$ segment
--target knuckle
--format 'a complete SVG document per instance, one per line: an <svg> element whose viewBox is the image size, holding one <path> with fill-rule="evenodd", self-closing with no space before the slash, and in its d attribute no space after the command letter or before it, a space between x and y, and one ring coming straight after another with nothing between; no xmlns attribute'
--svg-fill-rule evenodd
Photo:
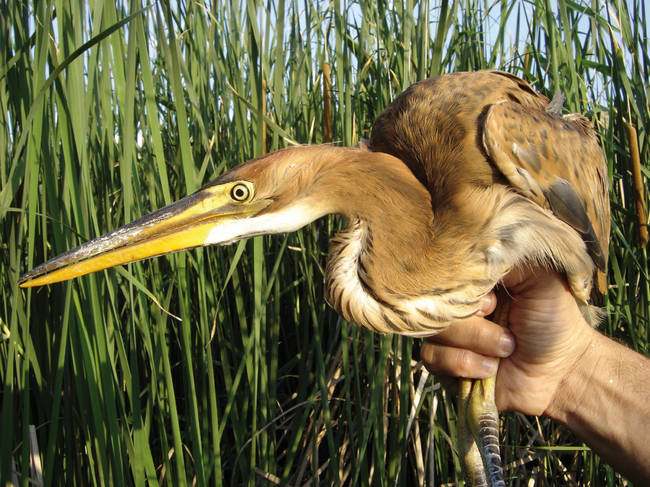
<svg viewBox="0 0 650 487"><path fill-rule="evenodd" d="M453 361L454 367L453 365L454 370L451 372L455 375L463 377L467 377L471 376L473 371L475 367L474 360L474 355L469 350L459 349L456 352L456 356Z"/></svg>
<svg viewBox="0 0 650 487"><path fill-rule="evenodd" d="M458 375L455 356L458 350L448 347L430 343L426 343L421 350L421 357L427 368L427 369L436 374L443 374L455 376L459 376Z"/></svg>
<svg viewBox="0 0 650 487"><path fill-rule="evenodd" d="M429 370L434 371L434 372L439 370L439 357L438 350L440 346L428 341L423 344L420 352L421 358Z"/></svg>
<svg viewBox="0 0 650 487"><path fill-rule="evenodd" d="M472 378L477 377L481 375L480 366L477 361L478 355L471 351L466 349L443 346L430 343L425 343L422 348L420 354L423 361L428 370L438 375L446 375L455 377Z"/></svg>
<svg viewBox="0 0 650 487"><path fill-rule="evenodd" d="M491 337L490 329L486 326L475 326L470 329L470 335L469 337L470 341L470 345L473 347L484 345Z"/></svg>
<svg viewBox="0 0 650 487"><path fill-rule="evenodd" d="M499 345L499 340L502 332L501 327L488 321L481 322L481 326L476 326L469 330L470 333L468 337L468 348L480 353L489 353L489 352L497 349Z"/></svg>

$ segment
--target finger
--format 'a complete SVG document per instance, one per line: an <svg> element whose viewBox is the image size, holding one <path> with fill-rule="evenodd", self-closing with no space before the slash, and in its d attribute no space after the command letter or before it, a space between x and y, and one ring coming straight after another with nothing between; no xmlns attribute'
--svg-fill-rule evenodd
<svg viewBox="0 0 650 487"><path fill-rule="evenodd" d="M518 294L532 288L539 288L540 285L557 285L565 282L565 279L556 271L549 269L538 267L532 267L525 265L512 270L502 280L503 285L516 294Z"/></svg>
<svg viewBox="0 0 650 487"><path fill-rule="evenodd" d="M481 355L503 358L510 356L515 350L515 338L509 330L481 317L473 317L466 320L455 322L442 332L434 336L425 338L427 342L461 349L466 349Z"/></svg>
<svg viewBox="0 0 650 487"><path fill-rule="evenodd" d="M421 349L421 357L426 367L432 372L438 375L449 375L458 377L483 379L496 375L498 368L498 360L492 357L487 357L469 350L465 349L436 344L429 342L425 342Z"/></svg>
<svg viewBox="0 0 650 487"><path fill-rule="evenodd" d="M570 293L565 277L552 270L541 268L529 268L524 266L510 272L502 281L507 288L514 301L516 301L520 298L529 296L534 302L538 302L542 299L551 299L555 301L561 295ZM512 323L513 315L517 310L512 309L510 315L510 320Z"/></svg>
<svg viewBox="0 0 650 487"><path fill-rule="evenodd" d="M491 292L484 296L480 299L480 308L476 315L477 316L486 316L491 314L495 310L497 303L497 299L493 290Z"/></svg>
<svg viewBox="0 0 650 487"><path fill-rule="evenodd" d="M531 281L535 281L541 269L531 267L527 265L523 265L510 271L502 280L503 285L509 289L517 288Z"/></svg>

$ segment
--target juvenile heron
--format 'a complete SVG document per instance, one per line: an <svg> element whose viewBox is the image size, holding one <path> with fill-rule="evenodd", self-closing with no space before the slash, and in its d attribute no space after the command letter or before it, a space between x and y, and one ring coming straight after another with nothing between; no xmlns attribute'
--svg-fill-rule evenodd
<svg viewBox="0 0 650 487"><path fill-rule="evenodd" d="M608 176L603 154L590 123L580 115L561 115L562 102L539 95L524 81L502 71L448 74L411 85L379 116L373 128L369 148L346 148L323 145L286 148L239 165L196 193L48 261L20 277L21 287L44 285L137 260L199 246L228 243L257 235L294 231L327 214L341 214L347 221L345 229L332 238L325 279L327 301L347 320L379 332L421 336L435 334L454 321L476 314L480 300L513 268L531 263L563 270L578 304L587 312L591 294L604 293L609 233ZM497 423L493 394L494 381L478 382L472 403L481 408L468 423L484 435L479 441L490 484L502 485L497 441L484 440ZM480 456L468 461L468 467L475 486L484 481ZM476 446L468 439L463 456L476 455ZM484 409L492 414L485 420Z"/></svg>

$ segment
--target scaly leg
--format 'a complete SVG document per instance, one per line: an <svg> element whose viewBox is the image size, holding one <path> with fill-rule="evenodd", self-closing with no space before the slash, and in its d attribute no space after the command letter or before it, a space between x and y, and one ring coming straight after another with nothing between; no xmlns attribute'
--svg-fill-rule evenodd
<svg viewBox="0 0 650 487"><path fill-rule="evenodd" d="M472 487L487 487L488 485L482 458L475 440L473 431L470 427L470 404L472 388L474 381L467 379L460 379L459 384L459 389L457 401L458 413L457 438L459 455L466 482Z"/></svg>
<svg viewBox="0 0 650 487"><path fill-rule="evenodd" d="M505 487L501 462L499 442L499 419L494 397L496 377L474 381L468 406L467 420L472 431L480 456L489 487Z"/></svg>
<svg viewBox="0 0 650 487"><path fill-rule="evenodd" d="M495 386L496 376L482 380L461 379L458 398L458 409L459 425L458 430L459 452L468 484L474 487L505 487L499 447L499 423L498 412L495 402ZM502 326L507 326L507 319L510 307L510 298L502 288L496 289L498 305L491 319Z"/></svg>

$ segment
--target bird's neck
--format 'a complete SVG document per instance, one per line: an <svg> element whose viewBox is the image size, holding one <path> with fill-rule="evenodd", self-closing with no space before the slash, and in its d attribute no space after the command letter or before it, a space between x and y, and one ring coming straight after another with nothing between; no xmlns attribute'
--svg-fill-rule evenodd
<svg viewBox="0 0 650 487"><path fill-rule="evenodd" d="M451 320L475 312L482 289L443 289L437 283L449 282L449 276L460 271L457 266L441 265L448 262L462 263L462 259L453 257L459 252L453 246L441 248L446 243L437 236L437 221L433 212L429 193L400 160L384 154L366 153L365 157L352 161L347 156L345 166L324 174L322 182L337 190L330 200L333 212L343 215L347 221L347 227L332 239L326 275L326 293L328 302L346 318L381 332L398 332L413 334L431 334ZM331 176L337 181L327 181Z"/></svg>
<svg viewBox="0 0 650 487"><path fill-rule="evenodd" d="M432 250L436 243L436 220L428 191L401 160L387 154L363 151L355 151L356 158L347 153L340 161L336 161L322 174L320 184L330 188L337 188L329 197L329 212L339 214L347 220L347 227L342 233L344 242L353 239L360 241L362 256L372 256L387 268L393 268L395 272L412 272L424 266L433 265L428 259L436 253Z"/></svg>

